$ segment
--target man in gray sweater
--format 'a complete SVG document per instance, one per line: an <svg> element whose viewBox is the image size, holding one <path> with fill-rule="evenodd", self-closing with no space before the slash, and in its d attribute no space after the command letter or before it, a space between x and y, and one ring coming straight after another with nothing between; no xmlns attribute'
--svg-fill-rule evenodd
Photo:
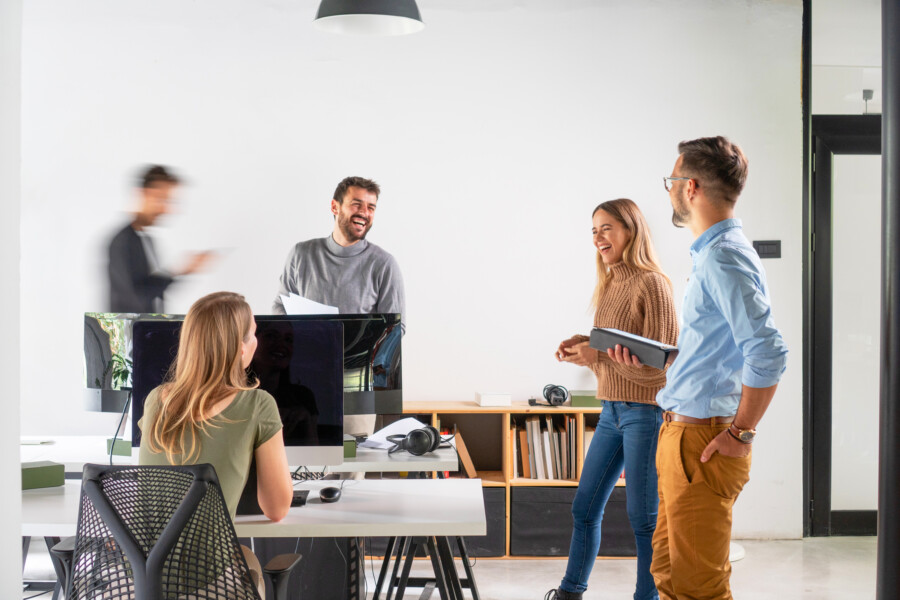
<svg viewBox="0 0 900 600"><path fill-rule="evenodd" d="M405 331L405 299L402 275L394 256L364 239L372 226L380 188L374 181L358 177L347 177L339 183L331 201L331 211L335 217L333 232L327 237L298 242L288 255L273 306L274 314L286 314L281 297L293 293L313 301L338 307L340 314L401 313L401 329ZM352 415L344 418L344 432L349 433L373 433L375 415Z"/></svg>
<svg viewBox="0 0 900 600"><path fill-rule="evenodd" d="M331 201L331 210L335 217L333 232L327 237L308 240L297 243L288 255L273 306L274 314L286 313L280 296L293 293L313 301L337 307L342 314L399 313L404 317L405 300L402 276L395 258L380 247L367 241L365 237L372 226L380 188L374 181L358 177L348 177L340 182Z"/></svg>

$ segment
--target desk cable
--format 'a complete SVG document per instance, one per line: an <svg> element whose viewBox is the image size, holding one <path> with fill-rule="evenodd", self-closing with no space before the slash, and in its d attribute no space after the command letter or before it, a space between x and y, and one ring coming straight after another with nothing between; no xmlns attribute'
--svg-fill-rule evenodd
<svg viewBox="0 0 900 600"><path fill-rule="evenodd" d="M296 482L313 481L324 479L327 473L327 467L321 471L311 471L305 466L300 465L291 475L292 480Z"/></svg>
<svg viewBox="0 0 900 600"><path fill-rule="evenodd" d="M127 391L127 397L123 408L121 417L118 424L111 441L109 455L109 465L113 466L113 457L116 444L120 431L125 419L131 402L132 388L128 387L122 387L121 390Z"/></svg>
<svg viewBox="0 0 900 600"><path fill-rule="evenodd" d="M363 598L367 597L367 581L365 571L365 564L363 551L359 544L359 537L354 537L353 539L356 546L358 556L362 557L362 574ZM338 538L332 538L336 548L340 555L345 566L345 574L349 573L349 562L338 544ZM324 477L324 471L321 473L312 472L309 474L321 476L316 479L308 479L304 481L319 480ZM295 546L294 553L297 554L299 552L300 544L302 538L298 537ZM309 554L311 554L314 543L316 538L310 538ZM340 490L342 491L344 486L348 480L341 480ZM373 577L374 579L374 564L372 568ZM300 483L305 480L300 480L296 483ZM296 470L299 471L301 467ZM302 573L302 567L300 572Z"/></svg>

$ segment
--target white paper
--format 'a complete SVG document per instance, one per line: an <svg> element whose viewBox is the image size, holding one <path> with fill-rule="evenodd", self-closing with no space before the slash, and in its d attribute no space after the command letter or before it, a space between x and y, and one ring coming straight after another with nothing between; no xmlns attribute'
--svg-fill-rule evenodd
<svg viewBox="0 0 900 600"><path fill-rule="evenodd" d="M319 303L308 299L293 293L288 296L280 295L287 315L306 315L329 314L338 314L339 311L337 307Z"/></svg>
<svg viewBox="0 0 900 600"><path fill-rule="evenodd" d="M388 442L386 438L390 435L406 435L411 431L425 427L425 425L413 417L408 417L395 422L372 434L365 441L360 443L359 446L363 447L381 449L390 449L395 445L391 442Z"/></svg>

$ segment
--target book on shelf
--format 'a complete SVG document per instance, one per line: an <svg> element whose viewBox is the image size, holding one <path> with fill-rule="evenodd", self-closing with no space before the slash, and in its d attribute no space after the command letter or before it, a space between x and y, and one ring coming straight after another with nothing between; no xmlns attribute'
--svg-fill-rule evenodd
<svg viewBox="0 0 900 600"><path fill-rule="evenodd" d="M477 478L477 471L476 471L470 455L460 432L458 431L455 438L457 452L461 464L465 473L468 478Z"/></svg>
<svg viewBox="0 0 900 600"><path fill-rule="evenodd" d="M553 445L556 455L555 460L556 474L556 478L561 479L565 479L565 475L562 464L562 455L560 437L558 430L555 425L552 426L551 437L553 440Z"/></svg>
<svg viewBox="0 0 900 600"><path fill-rule="evenodd" d="M525 425L527 441L527 446L529 449L529 454L531 478L536 479L538 476L537 464L535 450L535 444L533 426L533 417L526 417L525 421Z"/></svg>
<svg viewBox="0 0 900 600"><path fill-rule="evenodd" d="M550 475L550 479L559 479L559 472L558 463L559 465L558 447L552 420L552 415L545 415L545 422L548 435L550 450L550 457L551 465L549 471Z"/></svg>
<svg viewBox="0 0 900 600"><path fill-rule="evenodd" d="M537 416L529 417L528 423L530 427L532 436L532 453L534 457L535 465L536 479L546 479L546 462L544 458L543 445L539 418Z"/></svg>
<svg viewBox="0 0 900 600"><path fill-rule="evenodd" d="M571 461L570 459L571 471L571 479L577 479L578 475L577 470L577 459L575 458L577 454L577 428L576 421L574 416L569 416L569 435L570 453Z"/></svg>
<svg viewBox="0 0 900 600"><path fill-rule="evenodd" d="M569 462L568 451L569 443L568 439L567 428L557 427L556 434L559 445L561 457L561 479L569 479Z"/></svg>
<svg viewBox="0 0 900 600"><path fill-rule="evenodd" d="M524 478L532 478L531 461L527 433L524 427L518 430L519 448L522 459L522 474Z"/></svg>
<svg viewBox="0 0 900 600"><path fill-rule="evenodd" d="M518 454L516 446L517 433L515 424L514 423L509 433L509 446L511 453L512 463L511 467L512 473L512 478L518 478L519 474L518 458Z"/></svg>
<svg viewBox="0 0 900 600"><path fill-rule="evenodd" d="M553 472L553 460L551 454L551 447L549 433L546 429L541 428L540 422L538 422L537 427L539 428L543 446L543 456L545 460L545 479L554 479Z"/></svg>

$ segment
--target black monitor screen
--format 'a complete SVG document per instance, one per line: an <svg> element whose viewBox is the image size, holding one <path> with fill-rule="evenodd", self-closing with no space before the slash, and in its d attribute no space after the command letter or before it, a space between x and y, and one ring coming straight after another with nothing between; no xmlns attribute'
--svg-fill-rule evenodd
<svg viewBox="0 0 900 600"><path fill-rule="evenodd" d="M371 414L402 414L402 354L401 347L402 331L400 314L384 313L367 314L301 315L277 316L255 316L259 328L265 323L317 321L341 322L344 327L344 368L343 373L344 415Z"/></svg>
<svg viewBox="0 0 900 600"><path fill-rule="evenodd" d="M284 427L285 446L341 446L343 442L343 324L336 321L308 320L288 320L269 321L263 316L257 322L257 349L248 371L249 375L259 379L260 387L275 397ZM138 320L133 325L133 446L140 446L140 430L136 423L142 417L144 402L148 394L163 382L177 352L181 320Z"/></svg>

